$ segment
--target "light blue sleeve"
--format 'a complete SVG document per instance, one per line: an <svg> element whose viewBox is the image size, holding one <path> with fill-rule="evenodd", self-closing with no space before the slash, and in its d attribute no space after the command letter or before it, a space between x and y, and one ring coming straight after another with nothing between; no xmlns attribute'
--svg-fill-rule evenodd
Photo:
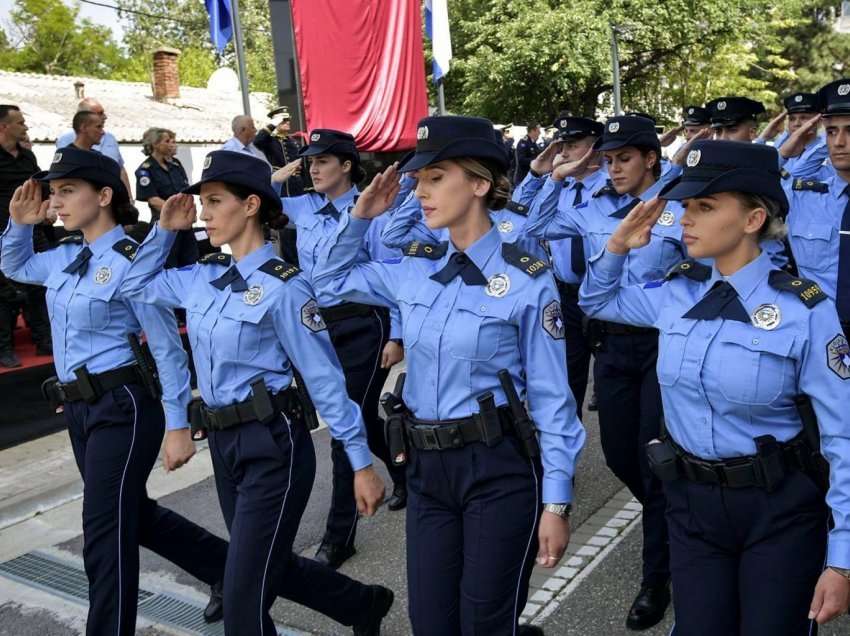
<svg viewBox="0 0 850 636"><path fill-rule="evenodd" d="M512 194L512 200L523 205L530 206L546 180L545 176L536 177L529 172L518 186L514 190Z"/></svg>
<svg viewBox="0 0 850 636"><path fill-rule="evenodd" d="M107 132L104 135L99 145L100 153L109 157L116 161L120 166L124 167L124 161L120 152L120 148L116 138L111 133Z"/></svg>
<svg viewBox="0 0 850 636"><path fill-rule="evenodd" d="M59 256L63 252L60 248L38 253L34 253L33 242L33 225L19 225L10 218L8 226L0 237L0 268L5 276L17 282L39 285L43 285L47 278L55 271Z"/></svg>
<svg viewBox="0 0 850 636"><path fill-rule="evenodd" d="M309 193L293 197L282 197L281 201L283 208L283 212L293 223L297 223L305 214L312 212L312 206Z"/></svg>
<svg viewBox="0 0 850 636"><path fill-rule="evenodd" d="M532 202L527 222L524 229L526 235L534 238L552 240L577 236L582 236L582 229L579 223L580 216L575 214L575 208L559 209L559 201L564 182L556 181L549 177L545 181L539 192ZM588 206L584 202L581 206Z"/></svg>
<svg viewBox="0 0 850 636"><path fill-rule="evenodd" d="M163 269L165 262L178 233L164 230L156 222L148 235L138 249L129 269L122 282L121 291L122 295L136 302L170 308L182 308L190 290L196 281L199 265L192 265L180 268Z"/></svg>
<svg viewBox="0 0 850 636"><path fill-rule="evenodd" d="M58 137L56 141L56 148L59 149L63 148L69 145L74 141L75 137L75 133L71 130L67 131Z"/></svg>
<svg viewBox="0 0 850 636"><path fill-rule="evenodd" d="M614 254L605 249L589 259L586 275L579 290L579 305L589 317L637 326L651 327L655 325L661 305L666 295L668 282L664 281L655 281L641 285L621 286L622 272L627 256Z"/></svg>
<svg viewBox="0 0 850 636"><path fill-rule="evenodd" d="M793 157L787 160L783 167L793 178L816 178L821 170L825 162L828 158L828 150L825 143L818 143L813 148L805 150L797 157Z"/></svg>
<svg viewBox="0 0 850 636"><path fill-rule="evenodd" d="M389 220L388 214L384 214L372 221L371 226L367 234L368 238L367 248L372 261L380 261L392 259L400 256L401 252L399 249L389 248L382 242L381 237L382 229ZM402 328L400 314L397 308L390 308L390 330L389 335L390 339L402 339Z"/></svg>
<svg viewBox="0 0 850 636"><path fill-rule="evenodd" d="M343 372L326 329L314 331L303 324L302 309L311 303L317 307L312 290L302 274L285 283L281 302L271 310L276 333L287 355L304 379L306 387L321 416L327 422L333 437L342 443L354 470L360 470L372 464L372 457L366 440L365 427L360 410L356 404L347 397Z"/></svg>
<svg viewBox="0 0 850 636"><path fill-rule="evenodd" d="M427 227L423 219L421 204L412 191L403 203L389 213L389 218L385 225L381 234L381 239L384 245L390 248L401 248L413 241L418 241L428 243L440 243L439 235Z"/></svg>

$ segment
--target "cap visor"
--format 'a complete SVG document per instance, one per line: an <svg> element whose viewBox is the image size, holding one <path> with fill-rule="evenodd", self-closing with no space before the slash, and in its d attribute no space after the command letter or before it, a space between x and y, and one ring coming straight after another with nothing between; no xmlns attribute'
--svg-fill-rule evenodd
<svg viewBox="0 0 850 636"><path fill-rule="evenodd" d="M666 200L683 200L697 197L704 192L709 184L703 181L685 181L680 177L668 184L659 192L658 198Z"/></svg>
<svg viewBox="0 0 850 636"><path fill-rule="evenodd" d="M432 152L415 153L399 166L399 172L409 172L421 169L438 161L439 151L430 151Z"/></svg>

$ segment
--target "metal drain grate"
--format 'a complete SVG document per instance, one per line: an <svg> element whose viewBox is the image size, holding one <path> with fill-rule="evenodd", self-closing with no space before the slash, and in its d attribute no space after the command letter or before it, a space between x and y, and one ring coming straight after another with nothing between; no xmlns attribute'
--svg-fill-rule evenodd
<svg viewBox="0 0 850 636"><path fill-rule="evenodd" d="M82 605L88 605L88 582L84 571L76 564L45 553L34 551L0 564L0 575L15 581L64 598ZM140 589L138 595L138 614L150 621L178 629L184 633L199 636L224 636L223 622L212 624L205 623L202 616L203 606L197 602L171 594ZM282 636L306 636L301 632L278 627L278 633Z"/></svg>

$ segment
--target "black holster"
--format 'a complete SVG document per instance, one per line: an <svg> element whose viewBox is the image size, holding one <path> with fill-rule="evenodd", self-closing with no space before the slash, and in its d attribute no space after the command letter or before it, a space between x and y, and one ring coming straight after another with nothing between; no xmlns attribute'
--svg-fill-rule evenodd
<svg viewBox="0 0 850 636"><path fill-rule="evenodd" d="M64 409L64 401L60 391L59 390L59 382L57 376L51 376L44 381L41 385L41 393L51 408L57 414L62 413Z"/></svg>
<svg viewBox="0 0 850 636"><path fill-rule="evenodd" d="M391 463L395 466L400 467L406 465L408 457L408 441L406 435L405 418L409 415L409 411L403 401L402 395L406 374L401 374L396 383L394 391L385 393L380 397L380 402L385 415L385 435L389 450Z"/></svg>
<svg viewBox="0 0 850 636"><path fill-rule="evenodd" d="M159 400L162 396L162 391L157 368L148 343L141 344L138 338L135 334L128 334L128 341L133 353L141 382L155 400Z"/></svg>
<svg viewBox="0 0 850 636"><path fill-rule="evenodd" d="M669 482L674 481L679 478L680 470L677 464L677 454L672 444L667 437L660 439L653 439L646 445L646 449L649 467L659 480L663 482Z"/></svg>

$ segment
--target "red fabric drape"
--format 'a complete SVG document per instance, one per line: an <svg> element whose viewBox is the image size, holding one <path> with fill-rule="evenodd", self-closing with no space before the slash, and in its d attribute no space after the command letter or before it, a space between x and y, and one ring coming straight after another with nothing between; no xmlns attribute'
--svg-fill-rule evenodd
<svg viewBox="0 0 850 636"><path fill-rule="evenodd" d="M420 0L292 0L291 4L304 105L308 128L330 128L345 131L354 135L361 150L382 152L409 149L415 146L417 121L427 115L427 97L421 26Z"/></svg>

